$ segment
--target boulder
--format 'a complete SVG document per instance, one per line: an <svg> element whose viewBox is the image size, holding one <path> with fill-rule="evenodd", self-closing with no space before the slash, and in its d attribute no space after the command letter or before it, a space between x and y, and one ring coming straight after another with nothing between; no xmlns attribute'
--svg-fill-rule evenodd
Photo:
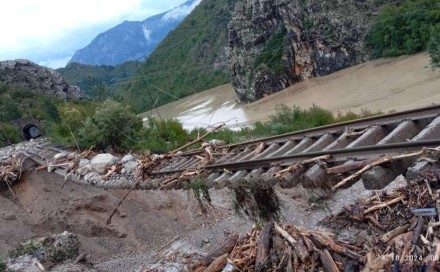
<svg viewBox="0 0 440 272"><path fill-rule="evenodd" d="M126 155L121 159L121 163L124 164L131 161L135 161L136 159L135 160L134 156L130 155Z"/></svg>
<svg viewBox="0 0 440 272"><path fill-rule="evenodd" d="M106 172L106 168L109 166L116 164L118 160L119 159L111 154L99 154L94 157L90 163L92 170L100 174L104 174Z"/></svg>

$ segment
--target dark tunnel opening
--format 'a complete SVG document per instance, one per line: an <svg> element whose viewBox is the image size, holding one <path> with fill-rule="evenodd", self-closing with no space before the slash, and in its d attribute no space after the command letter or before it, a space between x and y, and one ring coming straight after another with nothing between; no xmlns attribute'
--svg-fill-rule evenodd
<svg viewBox="0 0 440 272"><path fill-rule="evenodd" d="M36 126L33 124L28 124L23 128L23 132L26 139L26 140L35 139L41 136L42 135L40 129Z"/></svg>

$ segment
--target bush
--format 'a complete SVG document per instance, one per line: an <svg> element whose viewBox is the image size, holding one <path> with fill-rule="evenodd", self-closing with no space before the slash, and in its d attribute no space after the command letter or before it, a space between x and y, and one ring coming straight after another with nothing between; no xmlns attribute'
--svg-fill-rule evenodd
<svg viewBox="0 0 440 272"><path fill-rule="evenodd" d="M107 150L109 149L121 152L133 149L133 147L140 143L138 138L140 131L142 128L142 121L127 107L121 104L111 100L106 100L101 106L97 107L93 116L87 118L83 126L79 131L79 143L81 148L89 148L93 146L100 150Z"/></svg>
<svg viewBox="0 0 440 272"><path fill-rule="evenodd" d="M19 129L15 126L10 124L4 123L0 123L0 145L4 144L2 143L9 144L14 144L20 142L20 134Z"/></svg>
<svg viewBox="0 0 440 272"><path fill-rule="evenodd" d="M405 54L412 54L426 49L430 36L432 26L440 23L440 7L437 0L406 0L401 6L387 6L381 11L372 25L366 37L366 42L370 50L371 57L375 58L384 57L393 57Z"/></svg>
<svg viewBox="0 0 440 272"><path fill-rule="evenodd" d="M431 32L431 36L428 45L428 51L431 58L431 65L432 65L434 69L440 67L440 24L438 24L432 28Z"/></svg>

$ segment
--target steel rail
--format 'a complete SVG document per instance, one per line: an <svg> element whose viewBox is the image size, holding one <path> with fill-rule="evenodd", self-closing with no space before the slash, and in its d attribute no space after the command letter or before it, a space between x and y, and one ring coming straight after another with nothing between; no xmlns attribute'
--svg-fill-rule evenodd
<svg viewBox="0 0 440 272"><path fill-rule="evenodd" d="M440 114L440 104L431 106L398 112L363 118L355 120L337 123L329 125L282 134L274 136L257 139L240 143L227 145L223 148L229 149L263 142L270 144L277 142L281 142L293 139L293 140L301 138L305 136L314 137L327 133L333 133L331 134L339 133L347 127L349 127L354 130L360 130L374 124L383 125L391 124L403 120L412 120L433 117ZM190 150L180 154L180 156L190 156L202 153L200 150Z"/></svg>
<svg viewBox="0 0 440 272"><path fill-rule="evenodd" d="M407 153L417 151L424 147L429 148L434 148L440 146L440 139L433 140L429 140L414 142L395 143L391 144L365 146L346 149L345 148L325 151L321 151L283 156L250 160L237 162L214 164L203 167L203 169L210 170L224 169L233 170L245 170L254 169L262 167L270 167L271 164L277 162L281 162L280 166L289 166L294 163L308 159L324 155L331 155L334 162L339 161L344 161L351 158L361 159L365 159L377 157L381 155L393 155ZM151 175L168 175L184 171L185 169L172 169L174 170L152 172Z"/></svg>

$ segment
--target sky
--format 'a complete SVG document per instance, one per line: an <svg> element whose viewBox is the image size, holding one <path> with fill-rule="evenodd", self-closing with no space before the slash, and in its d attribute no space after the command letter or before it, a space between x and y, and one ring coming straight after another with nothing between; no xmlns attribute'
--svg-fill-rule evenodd
<svg viewBox="0 0 440 272"><path fill-rule="evenodd" d="M153 15L169 10L182 4L186 0L50 0L0 0L0 35L1 39L0 48L0 60L28 59L38 64L54 68L64 67L76 51L86 46L99 34L127 20L132 21L141 21Z"/></svg>

